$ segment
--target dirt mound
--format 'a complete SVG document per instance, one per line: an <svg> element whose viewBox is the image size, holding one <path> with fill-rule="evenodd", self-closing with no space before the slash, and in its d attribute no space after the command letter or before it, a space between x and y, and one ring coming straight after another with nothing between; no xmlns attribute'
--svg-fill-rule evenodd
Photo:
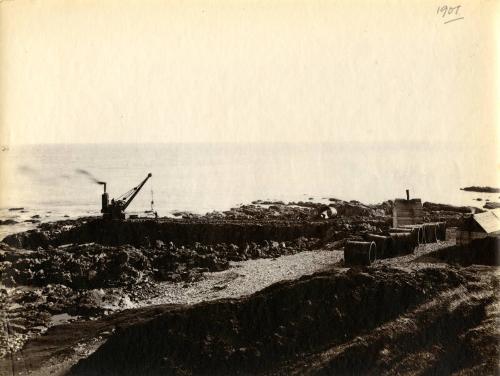
<svg viewBox="0 0 500 376"><path fill-rule="evenodd" d="M352 270L346 273L336 271L320 273L291 282L278 283L247 298L199 304L195 306L171 309L153 320L118 331L96 352L76 365L71 372L75 375L201 374L292 373L300 368L301 360L327 349L341 350L358 336L366 336L377 327L379 337L357 347L342 358L330 357L333 363L324 362L315 370L337 369L342 375L354 360L368 370L377 360L376 355L366 349L392 341L392 331L380 329L388 323L397 324L399 315L407 314L412 323L407 326L408 333L395 339L401 343L412 343L412 336L417 333L422 340L413 343L418 347L428 344L436 330L442 330L438 344L475 325L485 317L485 308L492 303L494 274L481 275L472 270L460 270L447 267L427 267L411 271L384 267ZM432 297L457 293L460 289L463 302L454 303L461 309L431 309L439 304ZM387 363L381 367L386 370L398 366L399 358L386 356ZM467 297L467 291L474 286L475 297ZM455 330L448 338L444 330ZM450 357L453 367L458 365L457 361Z"/></svg>
<svg viewBox="0 0 500 376"><path fill-rule="evenodd" d="M496 237L489 237L482 239L477 239L466 245L456 245L434 251L423 256L416 260L422 262L443 262L465 266L473 265L474 264L500 266L500 238Z"/></svg>
<svg viewBox="0 0 500 376"><path fill-rule="evenodd" d="M498 278L494 277L492 269L473 269L469 271L485 274L476 281L471 280L471 285L444 290L429 301L417 306L394 320L386 322L371 332L354 338L339 346L333 346L305 357L291 364L281 364L278 374L303 375L360 374L420 374L429 375L452 374L470 375L481 374L498 374L498 362L500 333L496 323L500 314L494 291L498 286Z"/></svg>

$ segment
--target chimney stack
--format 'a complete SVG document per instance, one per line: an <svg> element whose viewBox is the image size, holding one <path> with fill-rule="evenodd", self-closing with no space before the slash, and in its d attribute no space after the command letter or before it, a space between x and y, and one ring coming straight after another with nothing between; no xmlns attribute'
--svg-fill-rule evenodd
<svg viewBox="0 0 500 376"><path fill-rule="evenodd" d="M408 201L410 199L409 190L410 189L406 189L406 193L407 199Z"/></svg>

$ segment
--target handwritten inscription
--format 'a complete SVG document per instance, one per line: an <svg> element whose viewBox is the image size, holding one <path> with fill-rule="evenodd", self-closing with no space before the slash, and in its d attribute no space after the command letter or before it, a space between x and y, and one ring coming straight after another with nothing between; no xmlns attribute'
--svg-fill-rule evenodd
<svg viewBox="0 0 500 376"><path fill-rule="evenodd" d="M465 18L460 14L461 6L461 5L454 6L442 5L437 8L437 15L440 16L444 19L444 24L460 20Z"/></svg>

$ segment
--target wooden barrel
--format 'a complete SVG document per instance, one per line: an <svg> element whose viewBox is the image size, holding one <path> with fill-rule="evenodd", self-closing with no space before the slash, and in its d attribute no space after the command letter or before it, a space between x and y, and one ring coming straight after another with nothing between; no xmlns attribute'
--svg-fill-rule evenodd
<svg viewBox="0 0 500 376"><path fill-rule="evenodd" d="M437 242L437 228L436 223L426 223L422 225L423 230L425 243L433 243Z"/></svg>
<svg viewBox="0 0 500 376"><path fill-rule="evenodd" d="M399 228L391 228L389 229L389 233L404 233L411 232L411 228L407 227L403 227Z"/></svg>
<svg viewBox="0 0 500 376"><path fill-rule="evenodd" d="M344 258L345 264L350 266L359 265L363 265L367 266L374 262L376 258L376 246L375 242L353 241L347 241L344 250Z"/></svg>
<svg viewBox="0 0 500 376"><path fill-rule="evenodd" d="M421 235L421 230L418 226L408 225L410 226L406 226L397 228L391 228L389 229L389 233L410 233L411 235L413 249L419 245L419 243Z"/></svg>
<svg viewBox="0 0 500 376"><path fill-rule="evenodd" d="M422 244L426 241L424 241L424 236L423 232L422 225L405 225L404 228L408 228L413 230L411 231L413 231L417 241L416 244L417 245Z"/></svg>
<svg viewBox="0 0 500 376"><path fill-rule="evenodd" d="M385 236L373 234L367 234L366 236L366 240L370 242L372 242L373 241L376 245L376 258L378 259L390 257L389 253L389 249L391 241L391 239L389 236Z"/></svg>
<svg viewBox="0 0 500 376"><path fill-rule="evenodd" d="M390 233L391 241L391 253L390 251L392 257L399 255L404 255L408 254L413 253L415 247L414 242L414 235L410 232L400 232L396 233Z"/></svg>

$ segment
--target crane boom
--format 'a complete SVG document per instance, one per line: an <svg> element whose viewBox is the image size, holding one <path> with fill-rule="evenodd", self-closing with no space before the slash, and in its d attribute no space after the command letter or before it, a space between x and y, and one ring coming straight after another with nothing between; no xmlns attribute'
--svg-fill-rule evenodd
<svg viewBox="0 0 500 376"><path fill-rule="evenodd" d="M123 210L127 210L126 209L130 204L135 197L136 196L147 181L152 175L150 172L145 179L135 188L134 192L130 197L125 203L123 206Z"/></svg>

